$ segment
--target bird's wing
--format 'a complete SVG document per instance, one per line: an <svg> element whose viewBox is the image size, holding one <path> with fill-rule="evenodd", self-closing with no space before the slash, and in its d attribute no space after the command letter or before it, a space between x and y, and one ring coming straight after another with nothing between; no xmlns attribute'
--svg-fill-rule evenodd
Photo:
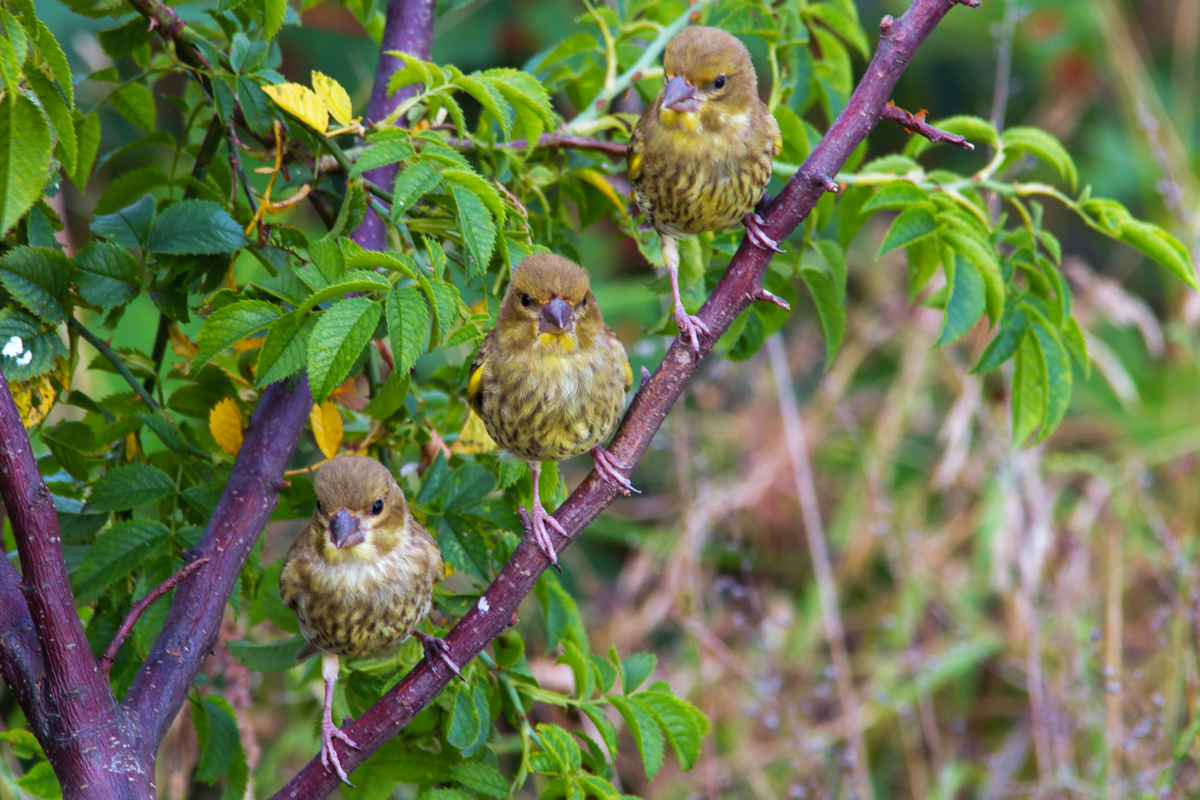
<svg viewBox="0 0 1200 800"><path fill-rule="evenodd" d="M482 402L483 392L482 385L485 371L489 369L489 361L495 351L496 328L485 337L481 344L469 371L467 391L467 400L476 413L482 416Z"/></svg>
<svg viewBox="0 0 1200 800"><path fill-rule="evenodd" d="M407 525L424 546L424 548L431 557L429 568L432 575L433 584L439 582L445 575L445 562L438 543L425 527L419 523L410 513Z"/></svg>
<svg viewBox="0 0 1200 800"><path fill-rule="evenodd" d="M781 132L777 121L772 113L764 107L765 115L767 122L768 134L774 146L774 150L773 157L777 157L782 153L783 142Z"/></svg>
<svg viewBox="0 0 1200 800"><path fill-rule="evenodd" d="M296 596L303 588L297 568L298 562L312 557L311 541L310 536L311 522L295 541L289 550L280 574L280 587L282 600L287 607L295 610Z"/></svg>
<svg viewBox="0 0 1200 800"><path fill-rule="evenodd" d="M654 110L653 106L643 116L634 129L628 144L627 167L628 176L631 181L636 183L641 175L642 158L644 147L644 138L643 127L647 122L649 114Z"/></svg>

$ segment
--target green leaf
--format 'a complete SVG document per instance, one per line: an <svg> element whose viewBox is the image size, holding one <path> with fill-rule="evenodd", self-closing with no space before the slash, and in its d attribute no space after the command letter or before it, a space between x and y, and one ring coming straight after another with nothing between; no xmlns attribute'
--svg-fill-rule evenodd
<svg viewBox="0 0 1200 800"><path fill-rule="evenodd" d="M110 240L115 244L128 249L139 249L144 247L149 237L156 214L156 203L153 195L147 194L134 203L112 214L95 216L90 226L92 232Z"/></svg>
<svg viewBox="0 0 1200 800"><path fill-rule="evenodd" d="M830 239L820 239L813 242L815 250L821 256L829 270L839 294L839 302L844 305L845 301L845 292L848 275L848 269L844 251L836 242Z"/></svg>
<svg viewBox="0 0 1200 800"><path fill-rule="evenodd" d="M193 374L214 356L242 340L272 325L280 316L278 307L265 301L245 300L221 307L207 318L197 338L197 352L193 359Z"/></svg>
<svg viewBox="0 0 1200 800"><path fill-rule="evenodd" d="M78 166L78 144L74 122L71 111L61 92L48 77L38 70L29 70L26 79L50 121L58 138L58 144L55 150L67 175L73 174Z"/></svg>
<svg viewBox="0 0 1200 800"><path fill-rule="evenodd" d="M628 698L621 696L613 696L610 701L622 716L634 740L642 759L643 766L648 779L653 779L663 763L665 752L664 738L657 721L649 709L635 698Z"/></svg>
<svg viewBox="0 0 1200 800"><path fill-rule="evenodd" d="M514 105L519 114L522 107L526 108L537 115L546 128L553 128L556 123L550 97L542 83L529 73L509 68L488 69L478 75L487 80L504 95L507 100Z"/></svg>
<svg viewBox="0 0 1200 800"><path fill-rule="evenodd" d="M45 760L40 760L33 765L23 776L15 781L16 785L20 787L33 796L47 800L59 800L62 796L61 786L49 762Z"/></svg>
<svg viewBox="0 0 1200 800"><path fill-rule="evenodd" d="M67 317L61 302L65 300L74 275L75 265L65 254L52 248L23 246L9 251L0 260L0 282L12 297L29 311L48 323L55 324L65 322Z"/></svg>
<svg viewBox="0 0 1200 800"><path fill-rule="evenodd" d="M22 352L17 356L1 356L5 378L9 381L27 381L51 371L56 357L69 358L69 352L56 331L47 327L15 306L10 305L0 309L0 347L9 344L14 336L21 340ZM20 363L27 359L28 363Z"/></svg>
<svg viewBox="0 0 1200 800"><path fill-rule="evenodd" d="M1083 370L1085 379L1091 376L1091 361L1087 339L1076 318L1071 317L1061 331L1062 341L1064 345Z"/></svg>
<svg viewBox="0 0 1200 800"><path fill-rule="evenodd" d="M514 110L501 93L492 82L483 80L473 75L459 75L454 80L455 85L462 89L475 98L499 125L505 138L511 137L514 116Z"/></svg>
<svg viewBox="0 0 1200 800"><path fill-rule="evenodd" d="M433 190L440 182L440 175L430 160L418 159L407 166L397 176L393 192L392 221L396 222L423 196Z"/></svg>
<svg viewBox="0 0 1200 800"><path fill-rule="evenodd" d="M350 173L351 177L359 177L368 171L402 161L415 155L415 150L412 146L408 132L397 128L389 128L373 134L368 141L368 146L358 157Z"/></svg>
<svg viewBox="0 0 1200 800"><path fill-rule="evenodd" d="M252 131L260 136L265 136L269 134L274 116L273 104L270 99L262 89L258 82L249 77L239 77L236 83L238 99L246 120L247 125Z"/></svg>
<svg viewBox="0 0 1200 800"><path fill-rule="evenodd" d="M29 760L37 758L45 759L45 754L41 745L32 732L19 728L0 732L0 740L8 743L12 749L14 754L18 759Z"/></svg>
<svg viewBox="0 0 1200 800"><path fill-rule="evenodd" d="M270 329L260 349L257 362L256 385L262 387L289 377L301 369L307 361L307 345L314 323L312 316L306 313L302 314L292 311L280 318Z"/></svg>
<svg viewBox="0 0 1200 800"><path fill-rule="evenodd" d="M498 770L492 765L478 761L467 761L454 766L451 771L451 777L473 791L485 794L492 797L505 798L509 796L509 785Z"/></svg>
<svg viewBox="0 0 1200 800"><path fill-rule="evenodd" d="M454 704L452 710L446 715L446 740L461 751L475 744L479 737L479 729L484 723L479 710L476 706L472 684L460 685L454 695Z"/></svg>
<svg viewBox="0 0 1200 800"><path fill-rule="evenodd" d="M907 181L894 181L884 185L871 196L862 206L862 212L872 212L883 209L898 209L929 202L929 195L926 191Z"/></svg>
<svg viewBox="0 0 1200 800"><path fill-rule="evenodd" d="M51 148L50 128L38 107L27 97L17 92L10 92L0 106L0 236L6 235L40 196L42 187L49 175Z"/></svg>
<svg viewBox="0 0 1200 800"><path fill-rule="evenodd" d="M262 672L269 672L286 670L297 664L296 657L306 643L300 635L266 643L255 643L244 640L227 640L226 644L233 657L250 669Z"/></svg>
<svg viewBox="0 0 1200 800"><path fill-rule="evenodd" d="M315 402L320 403L340 385L374 332L382 311L380 304L363 296L339 301L321 315L314 328L308 344L308 364L309 378Z"/></svg>
<svg viewBox="0 0 1200 800"><path fill-rule="evenodd" d="M1156 261L1193 289L1200 291L1194 266L1186 247L1168 232L1153 224L1130 219L1120 226L1119 239L1144 253Z"/></svg>
<svg viewBox="0 0 1200 800"><path fill-rule="evenodd" d="M834 282L830 274L822 270L810 267L801 267L800 275L809 291L818 313L818 317L826 348L826 357L825 368L829 369L840 347L844 335L846 323L846 312L843 301L843 296Z"/></svg>
<svg viewBox="0 0 1200 800"><path fill-rule="evenodd" d="M169 497L175 493L175 482L158 468L146 464L133 464L111 470L102 475L93 488L89 501L92 510L100 512L126 510Z"/></svg>
<svg viewBox="0 0 1200 800"><path fill-rule="evenodd" d="M807 158L810 149L806 132L802 120L791 108L785 105L780 105L773 112L780 129L783 145L779 158L782 162L800 165Z"/></svg>
<svg viewBox="0 0 1200 800"><path fill-rule="evenodd" d="M608 751L610 764L614 761L618 753L618 735L615 727L604 712L599 703L588 702L579 704L579 709L585 713L595 726L600 734ZM591 656L593 663L600 662L608 663L611 668L611 663L597 656Z"/></svg>
<svg viewBox="0 0 1200 800"><path fill-rule="evenodd" d="M555 576L545 572L534 586L537 598L545 610L547 627L547 650L554 648L560 640L573 640L581 650L586 651L588 645L587 634L576 601Z"/></svg>
<svg viewBox="0 0 1200 800"><path fill-rule="evenodd" d="M709 730L709 721L699 709L685 701L668 694L652 691L648 691L636 696L634 700L646 708L654 717L670 742L683 769L687 771L694 767L698 759L703 738Z"/></svg>
<svg viewBox="0 0 1200 800"><path fill-rule="evenodd" d="M235 713L227 701L220 697L206 696L199 700L192 698L193 716L200 753L199 763L197 764L195 778L206 783L212 784L230 769L242 748Z"/></svg>
<svg viewBox="0 0 1200 800"><path fill-rule="evenodd" d="M984 374L997 368L1015 354L1029 328L1029 317L1024 307L1011 301L1000 321L996 334L988 344L972 371L973 374Z"/></svg>
<svg viewBox="0 0 1200 800"><path fill-rule="evenodd" d="M1036 318L1031 321L1031 329L1042 355L1045 371L1045 411L1035 444L1045 440L1064 418L1069 404L1072 387L1072 370L1067 352L1054 331Z"/></svg>
<svg viewBox="0 0 1200 800"><path fill-rule="evenodd" d="M1006 129L1001 136L1001 142L1006 150L1011 149L1028 153L1049 164L1068 182L1072 191L1076 190L1078 179L1076 167L1070 155L1060 142L1052 135L1038 128L1018 126Z"/></svg>
<svg viewBox="0 0 1200 800"><path fill-rule="evenodd" d="M575 774L579 772L582 764L582 754L578 744L572 735L557 725L550 723L540 723L537 727L537 731L547 753L552 757L564 774Z"/></svg>
<svg viewBox="0 0 1200 800"><path fill-rule="evenodd" d="M1045 385L1046 381L1045 366L1041 350L1035 336L1026 336L1018 348L1014 361L1011 404L1013 439L1015 444L1020 445L1027 441L1045 417Z"/></svg>
<svg viewBox="0 0 1200 800"><path fill-rule="evenodd" d="M124 305L133 300L139 293L141 280L140 269L136 261L127 250L109 242L93 241L75 255L77 288L82 299L89 304L105 308Z"/></svg>
<svg viewBox="0 0 1200 800"><path fill-rule="evenodd" d="M866 38L858 19L856 13L851 14L831 3L815 3L807 6L806 11L834 31L844 40L851 45L865 58L869 57L869 49ZM846 5L850 12L855 12L855 6L851 3Z"/></svg>
<svg viewBox="0 0 1200 800"><path fill-rule="evenodd" d="M956 341L972 328L985 311L984 292L984 285L982 277L972 264L960 255L956 254L953 268L946 271L949 296L946 306L940 333L934 346L942 346Z"/></svg>
<svg viewBox="0 0 1200 800"><path fill-rule="evenodd" d="M657 664L657 657L651 653L637 653L629 656L622 661L621 668L622 684L624 693L629 696L652 674Z"/></svg>
<svg viewBox="0 0 1200 800"><path fill-rule="evenodd" d="M473 260L468 271L469 276L480 275L487 271L494 249L496 229L493 219L486 206L479 196L472 190L460 185L450 187L457 207L458 226L467 249Z"/></svg>
<svg viewBox="0 0 1200 800"><path fill-rule="evenodd" d="M70 174L71 180L82 192L85 188L97 155L100 141L101 128L98 116L93 113L75 121L78 154L76 170Z"/></svg>
<svg viewBox="0 0 1200 800"><path fill-rule="evenodd" d="M280 30L286 17L287 7L287 0L264 0L264 7L265 11L262 32L263 37L267 41L274 39Z"/></svg>
<svg viewBox="0 0 1200 800"><path fill-rule="evenodd" d="M944 229L939 235L939 239L970 261L978 270L983 280L985 305L990 321L994 323L1001 317L1005 302L1005 287L995 252L992 248L981 243L977 238L955 231Z"/></svg>
<svg viewBox="0 0 1200 800"><path fill-rule="evenodd" d="M152 91L143 84L134 82L124 86L111 96L114 109L134 125L148 132L154 132L156 125L156 106Z"/></svg>
<svg viewBox="0 0 1200 800"><path fill-rule="evenodd" d="M400 88L416 83L424 83L426 90L445 83L445 79L440 68L436 65L427 62L411 54L396 50L389 50L386 54L397 57L403 64L390 76L387 89L389 96Z"/></svg>
<svg viewBox="0 0 1200 800"><path fill-rule="evenodd" d="M422 280L422 286L431 291L431 297L435 320L438 326L439 340L445 342L448 333L458 319L462 304L457 290L452 283L435 280L428 281Z"/></svg>
<svg viewBox="0 0 1200 800"><path fill-rule="evenodd" d="M144 18L136 17L117 27L98 31L96 35L102 48L107 55L114 59L129 55L139 48L150 43L151 39L151 33Z"/></svg>
<svg viewBox="0 0 1200 800"><path fill-rule="evenodd" d="M615 685L618 674L616 667L611 661L600 656L594 654L590 656L590 661L597 674L597 682L604 694L608 694Z"/></svg>
<svg viewBox="0 0 1200 800"><path fill-rule="evenodd" d="M87 482L89 464L84 454L90 452L94 447L94 434L90 427L81 422L65 421L51 428L43 428L42 438L58 462L67 472L80 481Z"/></svg>
<svg viewBox="0 0 1200 800"><path fill-rule="evenodd" d="M232 252L245 246L248 242L239 224L219 205L210 201L198 200L181 200L168 206L157 216L146 243L146 248L155 253L178 254L215 254Z"/></svg>
<svg viewBox="0 0 1200 800"><path fill-rule="evenodd" d="M95 214L108 214L125 207L144 195L150 189L170 185L170 178L160 168L148 167L126 172L113 180L105 187L95 210Z"/></svg>
<svg viewBox="0 0 1200 800"><path fill-rule="evenodd" d="M932 212L926 208L918 206L909 208L896 217L886 234L876 258L880 258L887 253L893 250L910 245L934 233L936 229L936 225Z"/></svg>
<svg viewBox="0 0 1200 800"><path fill-rule="evenodd" d="M87 605L97 599L106 587L128 575L170 538L170 530L157 520L135 519L117 523L98 536L71 577L72 587L77 606ZM105 478L143 465L134 465L102 476L101 481ZM131 504L115 503L121 508L131 508L142 503L135 502ZM168 493L159 493L154 499L167 496L175 490L172 484ZM102 487L98 484L94 494L99 493ZM94 506L100 510L114 509Z"/></svg>

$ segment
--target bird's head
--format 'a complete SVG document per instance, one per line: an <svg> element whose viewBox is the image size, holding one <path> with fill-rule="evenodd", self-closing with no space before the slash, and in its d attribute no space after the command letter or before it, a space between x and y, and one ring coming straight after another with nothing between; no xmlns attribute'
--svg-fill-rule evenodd
<svg viewBox="0 0 1200 800"><path fill-rule="evenodd" d="M549 348L556 352L569 353L580 347L588 347L602 324L602 318L589 284L587 273L577 264L560 256L544 253L535 253L518 264L500 308L498 323L502 335L509 346L542 347Z"/></svg>
<svg viewBox="0 0 1200 800"><path fill-rule="evenodd" d="M328 563L369 562L393 549L408 535L409 510L404 494L386 467L372 458L343 454L319 468L314 484L317 497L311 532L314 548Z"/></svg>
<svg viewBox="0 0 1200 800"><path fill-rule="evenodd" d="M746 115L754 101L758 99L756 74L746 47L733 35L715 27L694 26L685 28L670 41L664 56L664 86L659 97L659 118L664 126L694 131L701 126L708 131L721 131L737 123L739 117Z"/></svg>

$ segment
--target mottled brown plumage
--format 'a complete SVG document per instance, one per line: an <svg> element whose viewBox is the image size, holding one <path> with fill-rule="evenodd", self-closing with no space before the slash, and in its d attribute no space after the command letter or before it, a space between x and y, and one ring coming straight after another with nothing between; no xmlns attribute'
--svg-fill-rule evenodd
<svg viewBox="0 0 1200 800"><path fill-rule="evenodd" d="M283 603L296 611L300 629L307 641L323 653L326 697L322 728L322 761L348 783L331 743L337 737L351 746L356 745L332 724L330 702L338 671L338 657L354 658L382 653L401 644L429 612L434 584L444 576L444 563L437 543L411 514L405 496L387 469L375 459L345 454L329 462L316 473L315 488L318 500L312 521L290 549L279 580ZM434 639L418 634L429 648L438 649Z"/></svg>
<svg viewBox="0 0 1200 800"><path fill-rule="evenodd" d="M613 433L623 411L625 394L632 382L632 369L622 344L603 320L584 269L566 259L552 254L535 254L518 264L499 310L498 323L481 345L470 372L467 397L492 438L505 449L530 463L534 483L533 522L536 537L551 558L556 558L544 525L559 526L542 507L536 488L541 461L561 461L591 450L599 473L627 492L632 488L611 455L599 445Z"/></svg>
<svg viewBox="0 0 1200 800"><path fill-rule="evenodd" d="M699 350L698 331L708 332L701 320L686 313L679 293L677 237L729 228L741 220L754 244L768 250L778 247L761 229L762 220L754 212L770 180L773 161L783 147L777 121L758 96L756 74L745 46L733 36L715 27L687 27L669 42L664 58L664 88L639 121L630 140L628 171L639 207L660 236L664 259L671 276L676 318L682 336L690 337L693 348Z"/></svg>

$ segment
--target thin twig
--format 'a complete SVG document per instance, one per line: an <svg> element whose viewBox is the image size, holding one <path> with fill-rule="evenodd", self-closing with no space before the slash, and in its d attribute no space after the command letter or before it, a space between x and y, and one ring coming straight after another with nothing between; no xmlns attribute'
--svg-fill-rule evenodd
<svg viewBox="0 0 1200 800"><path fill-rule="evenodd" d="M124 362L121 356L105 342L72 316L68 321L68 325L100 352L103 357L108 360L118 373L152 410L158 410L159 406L146 389L135 377Z"/></svg>
<svg viewBox="0 0 1200 800"><path fill-rule="evenodd" d="M993 102L991 112L991 122L997 130L1003 130L1010 87L1011 63L1016 24L1019 17L1019 0L1005 0L1003 18L1000 28L997 46L997 63L994 81Z"/></svg>
<svg viewBox="0 0 1200 800"><path fill-rule="evenodd" d="M133 605L120 627L98 661L98 667L106 680L108 680L112 665L119 650L132 631L135 624L146 609L202 565L208 563L210 559L206 557L188 563L140 600Z"/></svg>
<svg viewBox="0 0 1200 800"><path fill-rule="evenodd" d="M915 115L897 106L890 100L884 109L883 118L895 121L899 125L910 133L916 133L923 136L933 143L949 143L967 150L974 150L974 145L969 142L961 135L945 132L930 125L925 122L926 110L920 110Z"/></svg>
<svg viewBox="0 0 1200 800"><path fill-rule="evenodd" d="M542 135L534 145L534 149L573 149L598 151L620 156L626 155L628 148L626 144L606 140L556 133ZM468 139L450 139L445 143L451 147L470 152L480 148L480 144ZM528 149L528 139L518 139L492 144L492 148L521 150Z"/></svg>
<svg viewBox="0 0 1200 800"><path fill-rule="evenodd" d="M766 345L774 376L781 414L808 543L816 579L826 637L830 648L838 694L844 715L855 721L861 714L862 708L853 681L852 669L839 608L838 594L821 518L818 499L798 404L787 363L787 357L779 333L768 337ZM853 752L853 772L859 796L868 799L873 796L867 765L867 754L861 725L851 724L851 745Z"/></svg>

